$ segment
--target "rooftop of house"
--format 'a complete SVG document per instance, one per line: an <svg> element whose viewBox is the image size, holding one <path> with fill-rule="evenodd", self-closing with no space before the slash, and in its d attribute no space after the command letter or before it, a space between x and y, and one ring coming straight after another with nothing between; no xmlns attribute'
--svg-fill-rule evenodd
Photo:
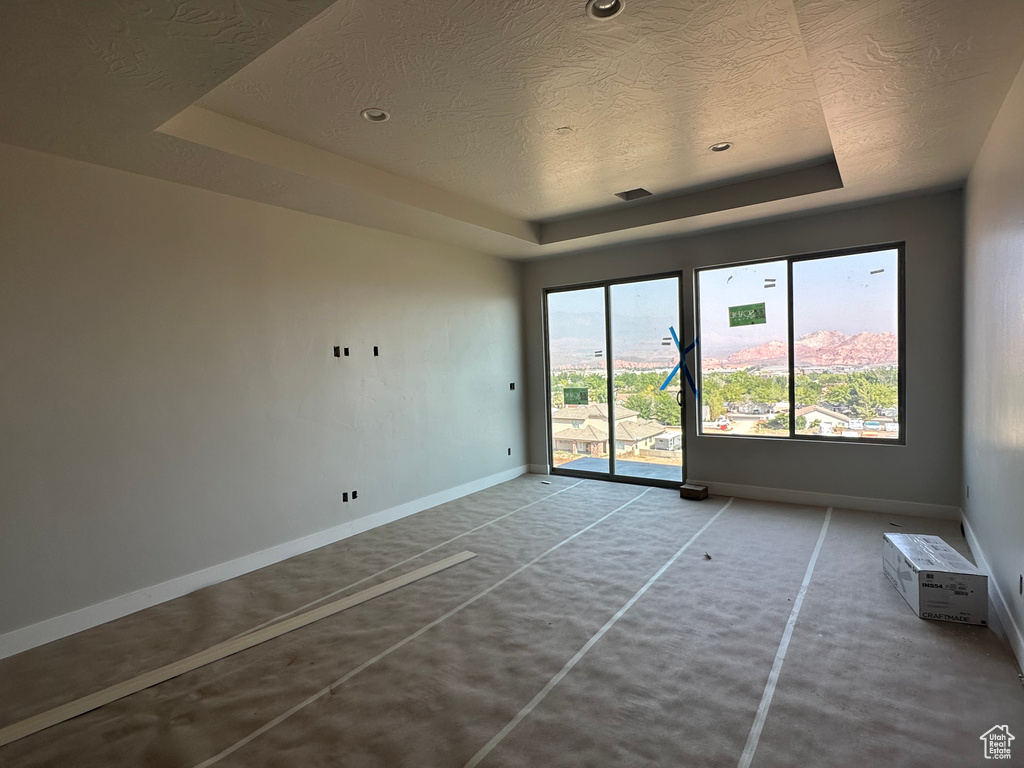
<svg viewBox="0 0 1024 768"><path fill-rule="evenodd" d="M606 421L608 420L608 405L604 403L593 403L586 406L567 406L558 410L552 415L552 419L559 421L580 420L590 418ZM637 416L638 412L622 406L616 406L615 411L615 417L617 422L621 420Z"/></svg>

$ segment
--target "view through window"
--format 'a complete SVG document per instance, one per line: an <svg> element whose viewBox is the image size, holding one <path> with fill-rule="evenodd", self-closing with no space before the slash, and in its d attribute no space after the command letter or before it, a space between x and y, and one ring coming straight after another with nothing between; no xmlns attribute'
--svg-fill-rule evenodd
<svg viewBox="0 0 1024 768"><path fill-rule="evenodd" d="M680 389L678 333L680 279L679 275L613 282L597 287L557 289L547 293L547 335L550 370L551 458L555 470L608 474L615 477L679 484L683 477L683 432Z"/></svg>
<svg viewBox="0 0 1024 768"><path fill-rule="evenodd" d="M883 249L711 268L698 271L702 434L898 441L902 436L900 421L900 248L888 247ZM791 338L793 365L789 361Z"/></svg>
<svg viewBox="0 0 1024 768"><path fill-rule="evenodd" d="M605 473L609 471L608 401L604 288L595 288L550 293L547 298L548 308L548 341L551 364L552 430L553 465Z"/></svg>
<svg viewBox="0 0 1024 768"><path fill-rule="evenodd" d="M683 432L679 402L680 376L675 367L681 356L670 333L678 330L679 278L630 282L610 286L610 299L614 380L616 475L682 482L682 462Z"/></svg>

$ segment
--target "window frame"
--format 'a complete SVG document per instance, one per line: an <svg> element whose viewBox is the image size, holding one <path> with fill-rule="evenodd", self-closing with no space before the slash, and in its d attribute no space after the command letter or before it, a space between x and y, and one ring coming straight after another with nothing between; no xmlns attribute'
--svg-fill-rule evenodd
<svg viewBox="0 0 1024 768"><path fill-rule="evenodd" d="M677 309L680 326L685 324L685 303L684 299L685 277L683 269L671 271L544 287L542 291L542 320L545 384L548 470L550 474L622 483L675 489L686 482L687 458L686 450L687 418L686 395L679 399L681 425L682 477L680 481L620 475L615 472L615 450L610 450L608 473L556 467L554 463L553 423L551 409L552 396L549 309L548 297L552 294L602 287L604 294L606 385L607 401L611 402L614 397L614 368L613 333L611 325L611 286L673 278L678 279ZM613 418L609 426L609 444L617 438ZM678 374L682 383L683 372L681 368Z"/></svg>
<svg viewBox="0 0 1024 768"><path fill-rule="evenodd" d="M905 240L792 255L775 256L711 265L695 268L693 275L695 336L697 340L695 362L698 386L696 401L696 436L701 437L765 440L793 440L828 443L907 446L906 395L906 341ZM897 439L874 437L845 438L840 435L826 435L796 434L796 418L789 419L789 435L757 435L753 434L733 435L703 430L703 357L700 342L700 272L774 262L786 262L787 284L787 321L789 414L794 415L796 410L795 383L795 343L793 293L793 263L855 255L895 249L897 253L897 298L898 372L897 382L899 435Z"/></svg>

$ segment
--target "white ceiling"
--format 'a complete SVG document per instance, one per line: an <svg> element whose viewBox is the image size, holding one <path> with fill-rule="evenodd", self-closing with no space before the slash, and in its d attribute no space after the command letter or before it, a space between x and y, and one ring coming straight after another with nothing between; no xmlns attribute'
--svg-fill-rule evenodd
<svg viewBox="0 0 1024 768"><path fill-rule="evenodd" d="M583 0L419 0L215 0L96 5L64 0L22 0L6 4L0 47L0 140L326 216L512 257L532 257L752 221L962 183L1024 57L1024 4L1018 0L681 0L672 3L627 0L621 16L600 23L586 17ZM642 185L656 195L643 201L620 203L612 193ZM376 125L359 118L360 109L386 107L393 119ZM707 145L722 139L735 143L727 153L710 153Z"/></svg>
<svg viewBox="0 0 1024 768"><path fill-rule="evenodd" d="M491 0L452 0L428 3L407 0L341 1L200 100L199 106L306 144L465 196L521 219L540 220L615 203L615 192L640 187L663 193L830 156L833 150L789 0L738 0L726 3L675 3L631 1L617 19L598 23L583 14L583 2L495 2ZM372 124L360 117L360 107L383 106L393 115L388 123ZM723 139L734 142L728 153L710 153L708 146Z"/></svg>

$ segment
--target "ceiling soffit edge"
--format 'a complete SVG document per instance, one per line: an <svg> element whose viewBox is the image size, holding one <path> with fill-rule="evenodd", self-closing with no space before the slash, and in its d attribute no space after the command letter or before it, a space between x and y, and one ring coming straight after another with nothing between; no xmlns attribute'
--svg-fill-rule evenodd
<svg viewBox="0 0 1024 768"><path fill-rule="evenodd" d="M420 209L532 245L544 245L710 214L843 187L842 179L833 157L812 165L651 199L614 208L588 212L544 222L524 221L424 183L411 180L293 140L197 106L190 106L158 128L157 132L303 176L314 178L389 202Z"/></svg>

